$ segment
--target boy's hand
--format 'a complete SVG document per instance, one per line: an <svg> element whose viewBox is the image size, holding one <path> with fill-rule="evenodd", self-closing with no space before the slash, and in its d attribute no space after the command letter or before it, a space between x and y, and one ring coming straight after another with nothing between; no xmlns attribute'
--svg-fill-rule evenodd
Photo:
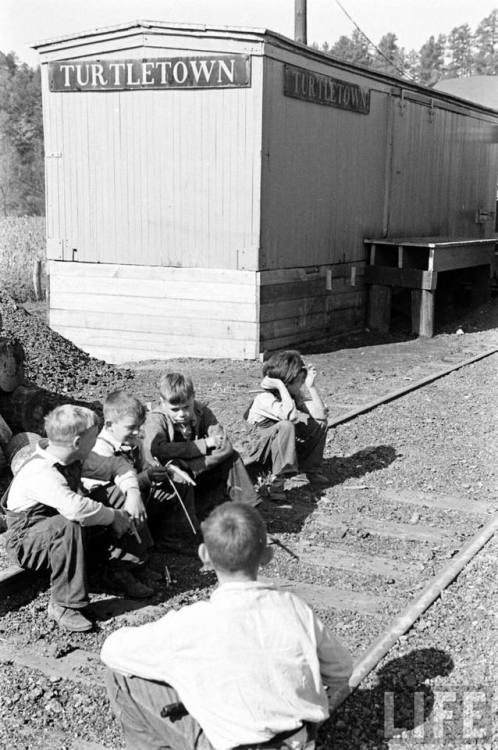
<svg viewBox="0 0 498 750"><path fill-rule="evenodd" d="M307 366L307 373L305 381L305 384L307 388L313 387L317 374L317 370L315 366L310 364L308 365Z"/></svg>
<svg viewBox="0 0 498 750"><path fill-rule="evenodd" d="M266 390L280 390L284 385L283 381L277 378L273 378L265 375L261 383L261 387Z"/></svg>
<svg viewBox="0 0 498 750"><path fill-rule="evenodd" d="M119 509L114 509L114 519L110 526L117 538L119 538L129 531L131 527L132 520L126 511Z"/></svg>
<svg viewBox="0 0 498 750"><path fill-rule="evenodd" d="M159 466L154 466L147 469L147 475L151 482L161 483L167 479L170 472L168 470L166 466L157 465Z"/></svg>
<svg viewBox="0 0 498 750"><path fill-rule="evenodd" d="M145 508L140 493L136 491L128 491L123 508L136 523L140 525L144 523L147 517Z"/></svg>
<svg viewBox="0 0 498 750"><path fill-rule="evenodd" d="M214 425L210 425L208 428L208 436L206 439L206 444L208 448L212 448L216 450L220 450L224 448L227 441L226 432L224 428L219 424Z"/></svg>

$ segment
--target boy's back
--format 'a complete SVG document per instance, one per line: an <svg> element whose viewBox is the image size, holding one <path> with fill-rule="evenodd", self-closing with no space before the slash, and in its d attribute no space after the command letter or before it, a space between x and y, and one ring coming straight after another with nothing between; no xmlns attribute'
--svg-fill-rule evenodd
<svg viewBox="0 0 498 750"><path fill-rule="evenodd" d="M125 628L110 636L104 647L102 658L111 669L173 684L189 712L196 717L215 748L229 748L239 744L262 742L305 721L319 723L328 717L327 698L322 683L328 684L332 693L344 687L351 672L351 661L348 653L326 629L302 600L258 581L238 581L222 584L212 595L210 601L196 603L139 629Z"/></svg>

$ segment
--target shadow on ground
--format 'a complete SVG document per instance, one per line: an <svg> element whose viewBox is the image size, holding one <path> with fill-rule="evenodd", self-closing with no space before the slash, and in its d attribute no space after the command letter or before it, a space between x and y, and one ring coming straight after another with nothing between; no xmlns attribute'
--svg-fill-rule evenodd
<svg viewBox="0 0 498 750"><path fill-rule="evenodd" d="M458 329L469 334L498 328L498 291L488 302L475 306L468 303L466 289L449 290L445 288L440 291L435 310L435 336L446 334L454 334ZM299 348L303 354L325 354L344 349L352 349L401 343L417 339L418 335L411 332L410 299L405 293L394 297L391 317L390 330L384 333L367 329L334 337L327 341L322 341L317 344L301 344Z"/></svg>
<svg viewBox="0 0 498 750"><path fill-rule="evenodd" d="M259 508L267 524L269 533L286 533L295 534L301 532L307 519L316 509L320 497L326 489L339 485L349 479L359 479L376 471L382 470L394 462L399 455L393 446L381 445L377 446L368 446L350 456L344 457L335 457L324 459L321 470L324 475L329 477L329 482L320 485L306 484L288 490L286 500L277 502L265 499Z"/></svg>
<svg viewBox="0 0 498 750"><path fill-rule="evenodd" d="M317 750L347 750L360 747L364 750L388 750L390 740L402 732L419 728L421 746L433 738L427 736L429 729L422 726L432 714L435 702L434 690L426 682L438 676L448 676L454 668L452 657L446 652L435 647L413 651L402 657L390 661L377 673L378 683L371 689L357 689L320 729Z"/></svg>
<svg viewBox="0 0 498 750"><path fill-rule="evenodd" d="M359 479L370 473L384 469L395 461L400 455L393 446L383 445L376 446L368 446L349 456L343 457L332 456L334 457L324 459L322 468L324 472L332 478L329 486L335 486L340 484L349 479Z"/></svg>

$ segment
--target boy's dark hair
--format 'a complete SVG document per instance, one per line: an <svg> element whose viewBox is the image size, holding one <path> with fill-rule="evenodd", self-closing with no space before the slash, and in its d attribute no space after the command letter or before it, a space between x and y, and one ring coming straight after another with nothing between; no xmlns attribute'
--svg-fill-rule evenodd
<svg viewBox="0 0 498 750"><path fill-rule="evenodd" d="M229 501L215 508L208 517L201 525L204 542L214 567L227 572L250 571L257 569L267 544L266 527L261 515L253 507L243 503Z"/></svg>
<svg viewBox="0 0 498 750"><path fill-rule="evenodd" d="M145 421L146 413L146 407L137 398L122 390L117 390L107 395L104 401L103 406L104 420L112 422L119 420L127 416L133 417L137 423L141 424Z"/></svg>
<svg viewBox="0 0 498 750"><path fill-rule="evenodd" d="M263 364L263 376L280 379L285 384L290 384L302 372L306 370L304 362L300 354L297 350L285 350L274 354Z"/></svg>
<svg viewBox="0 0 498 750"><path fill-rule="evenodd" d="M193 382L191 378L180 373L173 372L171 373L165 373L161 378L159 382L159 391L162 398L170 402L171 404L176 405L186 402L195 396L195 392Z"/></svg>

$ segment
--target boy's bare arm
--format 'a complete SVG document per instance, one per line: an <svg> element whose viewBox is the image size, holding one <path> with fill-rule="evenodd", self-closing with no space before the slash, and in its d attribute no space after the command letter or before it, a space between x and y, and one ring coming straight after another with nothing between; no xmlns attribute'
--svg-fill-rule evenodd
<svg viewBox="0 0 498 750"><path fill-rule="evenodd" d="M266 375L261 382L261 386L264 390L277 391L280 397L280 412L285 419L294 419L296 415L296 405L286 386L283 381L277 378L273 378Z"/></svg>
<svg viewBox="0 0 498 750"><path fill-rule="evenodd" d="M311 398L311 400L306 401L306 405L310 414L315 420L323 422L327 420L328 409L326 405L323 401L319 392L316 386L316 381L317 371L314 365L309 364L307 367L307 374L305 384Z"/></svg>

